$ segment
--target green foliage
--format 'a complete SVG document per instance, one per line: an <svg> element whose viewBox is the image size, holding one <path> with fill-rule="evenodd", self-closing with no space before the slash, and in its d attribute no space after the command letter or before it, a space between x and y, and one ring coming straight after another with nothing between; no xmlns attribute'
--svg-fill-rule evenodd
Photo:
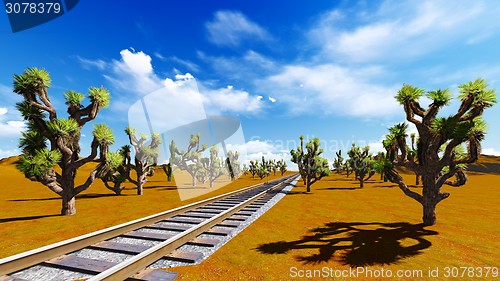
<svg viewBox="0 0 500 281"><path fill-rule="evenodd" d="M20 112L24 119L25 120L31 120L34 118L45 118L45 114L39 108L32 106L29 102L25 101L16 104L16 109Z"/></svg>
<svg viewBox="0 0 500 281"><path fill-rule="evenodd" d="M110 128L105 124L95 124L94 126L93 135L100 144L103 145L109 146L113 144L114 142L114 137L112 132Z"/></svg>
<svg viewBox="0 0 500 281"><path fill-rule="evenodd" d="M64 92L64 96L66 100L66 105L76 105L81 106L81 102L83 101L85 97L83 94L71 90Z"/></svg>
<svg viewBox="0 0 500 281"><path fill-rule="evenodd" d="M113 171L118 169L123 163L124 162L124 158L122 154L119 152L108 152L106 156L105 164L109 167L109 169Z"/></svg>
<svg viewBox="0 0 500 281"><path fill-rule="evenodd" d="M407 135L408 124L405 122L394 125L394 126L389 129L389 130L392 136L394 136L396 139L401 138L405 138L409 135Z"/></svg>
<svg viewBox="0 0 500 281"><path fill-rule="evenodd" d="M26 177L31 178L35 178L37 179L44 176L47 172L54 168L61 159L62 156L60 152L56 150L51 150L44 148L45 149L37 150L32 157L27 155L22 155L16 164L16 168L20 171L24 173Z"/></svg>
<svg viewBox="0 0 500 281"><path fill-rule="evenodd" d="M45 69L31 68L27 68L22 75L14 74L14 92L18 94L37 94L41 89L51 87L51 79L49 73Z"/></svg>
<svg viewBox="0 0 500 281"><path fill-rule="evenodd" d="M497 101L495 91L494 89L487 89L488 83L483 79L478 78L474 82L471 81L463 84L458 87L460 92L459 98L463 101L471 97L473 101L472 100L473 105L478 106L485 108L488 108L494 105Z"/></svg>
<svg viewBox="0 0 500 281"><path fill-rule="evenodd" d="M37 131L27 130L29 131L22 132L22 136L19 141L19 148L25 153L30 155L34 155L36 152L38 150L46 148L46 139L42 134Z"/></svg>
<svg viewBox="0 0 500 281"><path fill-rule="evenodd" d="M137 130L134 128L130 126L129 126L125 129L125 133L129 136L137 134Z"/></svg>
<svg viewBox="0 0 500 281"><path fill-rule="evenodd" d="M110 94L108 90L103 87L98 88L96 87L91 87L89 90L89 97L91 101L91 102L96 104L101 108L105 108L109 106Z"/></svg>
<svg viewBox="0 0 500 281"><path fill-rule="evenodd" d="M438 89L439 90L429 91L426 96L430 99L432 100L434 105L440 107L449 105L451 101L452 97L452 93L447 89L444 90Z"/></svg>
<svg viewBox="0 0 500 281"><path fill-rule="evenodd" d="M58 119L51 120L53 121L47 123L47 127L50 132L54 135L59 136L66 136L64 137L75 135L73 134L79 133L80 129L79 125L78 124L75 120L71 118L67 119L62 118L58 118Z"/></svg>
<svg viewBox="0 0 500 281"><path fill-rule="evenodd" d="M404 84L402 88L400 89L395 97L398 102L403 105L407 102L412 101L416 101L420 99L424 92L424 90L410 85Z"/></svg>

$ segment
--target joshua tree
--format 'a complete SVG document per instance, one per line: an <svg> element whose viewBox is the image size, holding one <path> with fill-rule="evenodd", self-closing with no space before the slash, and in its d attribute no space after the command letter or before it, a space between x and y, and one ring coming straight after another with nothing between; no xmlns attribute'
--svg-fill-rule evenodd
<svg viewBox="0 0 500 281"><path fill-rule="evenodd" d="M260 179L262 179L270 175L271 171L269 169L269 165L266 160L262 156L262 162L258 165L257 170L256 172Z"/></svg>
<svg viewBox="0 0 500 281"><path fill-rule="evenodd" d="M27 68L22 75L14 75L14 92L22 96L24 100L16 105L28 125L27 131L22 134L19 145L23 153L16 166L28 179L42 183L62 198L61 215L72 215L76 213L75 196L90 187L96 178L107 173L106 158L109 146L115 141L110 129L104 124L94 125L93 138L91 145L91 153L86 157L80 159L80 140L82 127L90 121L94 120L100 110L108 106L110 96L109 91L103 88L90 88L88 95L91 104L84 106L80 103L85 99L85 95L72 91L68 91L64 94L68 108L69 118L58 118L56 110L49 98L48 89L52 83L49 73L42 69L34 68ZM91 171L86 181L82 184L76 186L75 179L78 169L98 156L100 164ZM55 166L59 166L60 170L56 171Z"/></svg>
<svg viewBox="0 0 500 281"><path fill-rule="evenodd" d="M171 162L182 170L186 170L190 174L192 178L192 186L196 186L197 175L203 168L201 161L201 155L208 147L204 144L200 146L200 134L190 135L190 141L187 150L179 151L174 142L172 141L170 145L171 157Z"/></svg>
<svg viewBox="0 0 500 281"><path fill-rule="evenodd" d="M385 175L384 168L385 167L388 160L387 161L386 155L384 152L380 152L375 156L373 158L372 164L371 166L373 170L374 171L380 174L380 180L384 180L384 182L388 180L386 179Z"/></svg>
<svg viewBox="0 0 500 281"><path fill-rule="evenodd" d="M320 144L320 139L318 138L311 139L306 145L304 152L304 138L302 135L300 138L300 145L297 149L297 151L291 150L292 157L291 161L298 165L299 172L307 189L307 193L311 191L311 185L325 176L330 175L331 172L327 159L320 157L324 150L319 148Z"/></svg>
<svg viewBox="0 0 500 281"><path fill-rule="evenodd" d="M107 166L107 173L101 177L102 182L104 183L105 187L112 191L117 195L120 195L122 191L125 187L120 184L126 181L127 177L126 157L127 153L126 149L128 148L128 154L130 158L130 146L125 146L116 153L108 152L105 163Z"/></svg>
<svg viewBox="0 0 500 281"><path fill-rule="evenodd" d="M258 166L258 162L255 160L256 161L250 160L249 171L252 175L252 178L254 178L257 173Z"/></svg>
<svg viewBox="0 0 500 281"><path fill-rule="evenodd" d="M238 151L232 152L234 151L230 150L229 149L226 161L226 165L230 179L231 180L233 180L241 175L241 165L239 161L239 155L240 155Z"/></svg>
<svg viewBox="0 0 500 281"><path fill-rule="evenodd" d="M170 182L172 180L173 170L170 163L166 164L163 164L161 165L163 170L167 176L167 181Z"/></svg>
<svg viewBox="0 0 500 281"><path fill-rule="evenodd" d="M155 133L152 134L150 140L148 140L148 136L144 134L140 134L139 138L136 137L137 131L131 127L126 127L125 132L129 138L130 143L134 149L134 163L132 166L130 159L130 155L128 156L126 166L127 164L127 179L132 183L137 186L137 195L143 195L143 187L147 180L147 176L151 175L151 170L157 164L156 162L158 155L158 147L161 143L161 138L159 134ZM130 175L130 169L135 169L137 178L135 181Z"/></svg>
<svg viewBox="0 0 500 281"><path fill-rule="evenodd" d="M219 156L218 157L219 150L217 146L212 146L210 150L210 156L207 158L201 158L201 162L203 166L205 174L207 175L207 180L208 180L210 184L210 188L212 188L215 180L224 174L225 170L224 167L223 162Z"/></svg>
<svg viewBox="0 0 500 281"><path fill-rule="evenodd" d="M282 159L277 162L277 165L280 171L282 176L284 175L284 174L287 170L287 165L285 161L285 160Z"/></svg>
<svg viewBox="0 0 500 281"><path fill-rule="evenodd" d="M249 171L249 170L246 164L244 164L243 167L242 171L244 175L247 175Z"/></svg>
<svg viewBox="0 0 500 281"><path fill-rule="evenodd" d="M372 156L369 152L369 147L367 146L362 149L353 143L351 149L348 154L353 163L352 168L355 174L355 178L360 181L360 188L364 188L364 182L372 177L376 173L372 168Z"/></svg>
<svg viewBox="0 0 500 281"><path fill-rule="evenodd" d="M346 171L346 177L350 177L349 176L352 172L351 163L351 159L346 159L344 162L343 166L342 167L343 170Z"/></svg>
<svg viewBox="0 0 500 281"><path fill-rule="evenodd" d="M423 221L425 225L434 225L436 221L436 205L451 195L446 192L441 192L441 187L445 184L458 187L465 184L467 179L464 169L464 165L477 161L480 150L480 142L484 139L486 124L481 117L484 109L491 107L497 102L494 89L487 89L487 84L482 78L459 86L461 104L456 114L446 117L437 117L438 112L452 100L452 94L447 90L438 90L427 92L426 95L432 102L427 109L423 109L418 101L425 92L421 89L405 84L397 93L396 98L399 103L403 105L407 120L415 125L418 131L417 150L415 157L408 151L406 143L406 126L400 124L398 129L392 129L391 133L397 142L397 150L393 153L394 159L391 164L386 167L386 174L390 181L397 184L403 193L423 205ZM423 187L422 194L410 190L396 170L396 166L404 166L422 176ZM455 180L449 180L454 176Z"/></svg>
<svg viewBox="0 0 500 281"><path fill-rule="evenodd" d="M336 151L336 159L335 159L333 164L334 168L339 175L341 173L344 166L344 158L342 157L342 153L340 149L337 153Z"/></svg>

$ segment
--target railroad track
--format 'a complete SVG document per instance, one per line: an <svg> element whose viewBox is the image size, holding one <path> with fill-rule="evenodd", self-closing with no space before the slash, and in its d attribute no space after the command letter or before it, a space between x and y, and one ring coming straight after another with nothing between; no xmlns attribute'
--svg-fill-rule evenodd
<svg viewBox="0 0 500 281"><path fill-rule="evenodd" d="M235 228L249 217L288 184L298 179L298 175L292 175L265 183L259 184L143 218L67 240L6 258L0 260L0 281L47 280L63 280L86 279L90 281L103 280L174 280L176 273L147 267L160 260L167 260L183 262L194 262L200 259L201 253L194 251L185 251L178 249L185 245L192 245L200 247L216 247L220 240L203 237L209 235L225 236L230 234L232 228Z"/></svg>

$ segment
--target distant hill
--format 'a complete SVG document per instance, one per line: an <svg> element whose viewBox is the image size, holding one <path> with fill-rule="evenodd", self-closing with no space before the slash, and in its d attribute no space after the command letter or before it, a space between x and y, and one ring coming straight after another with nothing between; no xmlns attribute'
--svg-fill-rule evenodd
<svg viewBox="0 0 500 281"><path fill-rule="evenodd" d="M468 170L472 172L486 173L495 174L500 174L500 156L480 155L478 162L471 164L468 165Z"/></svg>
<svg viewBox="0 0 500 281"><path fill-rule="evenodd" d="M8 157L6 158L0 159L0 165L14 165L16 161L21 157L19 156L10 156L12 157Z"/></svg>

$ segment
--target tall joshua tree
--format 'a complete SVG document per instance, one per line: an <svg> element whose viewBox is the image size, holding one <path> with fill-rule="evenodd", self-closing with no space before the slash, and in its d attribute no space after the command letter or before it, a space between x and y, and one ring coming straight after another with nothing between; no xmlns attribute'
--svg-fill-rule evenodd
<svg viewBox="0 0 500 281"><path fill-rule="evenodd" d="M299 172L307 189L307 193L311 191L311 185L323 177L331 174L331 170L329 168L328 160L319 156L323 153L323 149L319 149L320 143L320 139L316 138L309 140L304 149L304 138L302 135L300 138L300 146L298 146L297 150L291 150L292 157L291 161L298 165Z"/></svg>
<svg viewBox="0 0 500 281"><path fill-rule="evenodd" d="M487 88L486 80L479 79L459 86L461 104L457 112L449 117L436 117L440 110L452 101L452 94L447 90L428 91L425 95L433 102L424 110L419 103L419 99L424 95L424 90L405 84L398 92L395 98L403 106L407 121L415 125L418 131L417 150L415 157L409 152L406 143L406 129L405 125L399 125L400 130L392 129L391 133L397 142L397 148L393 162L386 170L389 180L397 184L403 193L423 205L423 224L433 226L436 222L436 207L438 203L449 197L449 193L441 191L441 187L445 184L457 187L465 184L467 179L464 169L464 165L477 161L480 150L480 144L484 137L486 130L486 124L481 117L485 109L493 106L496 102L495 90ZM423 184L422 194L410 190L396 170L396 166L404 166L421 175ZM454 180L450 179L455 176Z"/></svg>
<svg viewBox="0 0 500 281"><path fill-rule="evenodd" d="M137 186L137 194L142 196L144 184L147 182L147 177L153 167L157 164L156 162L158 154L158 148L161 143L161 137L158 133L153 133L150 139L146 134L141 134L137 138L137 131L131 127L126 127L125 132L129 138L130 143L134 149L134 164L131 163L130 155L126 160L127 172L127 179L132 183ZM133 179L130 174L132 167L136 173L136 179Z"/></svg>
<svg viewBox="0 0 500 281"><path fill-rule="evenodd" d="M233 180L241 175L241 162L240 164L239 159L240 153L237 151L233 152L232 150L229 150L227 156L226 161L226 165L230 179L231 180Z"/></svg>
<svg viewBox="0 0 500 281"><path fill-rule="evenodd" d="M187 150L179 150L176 146L173 140L170 145L171 157L171 164L173 163L182 170L186 170L190 174L192 178L192 186L196 186L197 174L203 169L203 165L201 163L201 155L207 148L207 144L200 145L200 134L190 135L190 141Z"/></svg>
<svg viewBox="0 0 500 281"><path fill-rule="evenodd" d="M360 181L360 188L364 188L364 182L369 179L375 174L375 170L372 167L372 156L369 152L369 147L367 146L362 149L353 143L351 149L348 153L349 157L354 162L352 168L355 174L356 179Z"/></svg>
<svg viewBox="0 0 500 281"><path fill-rule="evenodd" d="M344 158L342 156L342 152L340 149L337 153L336 151L336 159L334 161L333 165L335 169L337 174L340 174L342 171L344 164Z"/></svg>
<svg viewBox="0 0 500 281"><path fill-rule="evenodd" d="M22 75L14 75L14 92L22 96L25 100L17 104L17 108L28 123L28 130L24 132L20 140L20 147L23 153L16 166L28 179L42 183L62 198L62 204L61 215L72 215L76 213L75 196L90 187L96 178L107 172L105 162L109 146L115 141L110 129L104 124L94 125L93 137L90 155L80 159L80 140L82 127L87 123L95 119L100 110L108 106L110 95L106 88L90 88L88 94L90 104L86 106L81 105L85 95L72 91L68 91L64 94L67 106L68 118L58 118L56 110L49 98L48 89L52 83L49 73L42 69L34 68L27 68ZM100 164L92 170L84 183L76 185L75 180L78 169L96 158L99 154ZM59 166L60 170L54 167Z"/></svg>
<svg viewBox="0 0 500 281"><path fill-rule="evenodd" d="M206 158L201 158L201 162L206 173L210 186L211 189L216 179L223 175L225 172L223 163L220 157L218 156L219 150L217 146L212 146L210 150L210 156Z"/></svg>

